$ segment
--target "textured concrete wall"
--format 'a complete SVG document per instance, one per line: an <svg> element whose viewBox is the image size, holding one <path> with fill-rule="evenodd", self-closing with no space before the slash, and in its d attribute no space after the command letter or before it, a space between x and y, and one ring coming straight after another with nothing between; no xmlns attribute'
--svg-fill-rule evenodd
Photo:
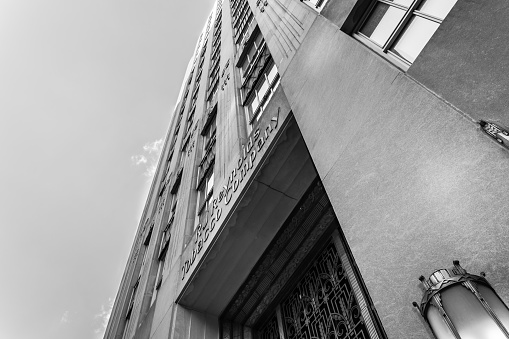
<svg viewBox="0 0 509 339"><path fill-rule="evenodd" d="M509 207L509 182L504 172L509 164L509 153L485 136L473 122L427 89L333 25L322 16L318 16L282 78L282 84L308 147L389 338L432 338L431 333L411 304L422 297L417 278L421 274L427 275L436 269L451 266L453 259L458 259L467 270L473 273L487 272L487 277L505 301L509 301L509 285L506 279L509 263L508 233ZM458 79L441 86L453 88L462 86L459 75ZM476 69L460 71L467 76ZM419 58L413 67L419 68Z"/></svg>
<svg viewBox="0 0 509 339"><path fill-rule="evenodd" d="M509 3L504 0L492 0L488 2L480 0L458 0L458 1L431 40L408 71L409 75L476 120L491 120L509 127L509 98L507 94L509 90L509 57L508 31L509 27Z"/></svg>

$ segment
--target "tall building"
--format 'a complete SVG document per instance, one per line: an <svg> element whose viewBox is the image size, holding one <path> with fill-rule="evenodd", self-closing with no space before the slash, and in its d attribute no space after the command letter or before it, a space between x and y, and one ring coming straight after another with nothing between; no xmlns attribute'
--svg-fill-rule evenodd
<svg viewBox="0 0 509 339"><path fill-rule="evenodd" d="M504 125L509 125L509 73L508 24L509 7L506 1L428 0L218 0L205 25L189 65L169 128L162 153L104 337L110 339L175 339L406 338L431 339L434 335L412 302L421 300L423 287L417 278L458 261L471 273L483 272L502 300L509 301L509 183L507 172L509 161Z"/></svg>

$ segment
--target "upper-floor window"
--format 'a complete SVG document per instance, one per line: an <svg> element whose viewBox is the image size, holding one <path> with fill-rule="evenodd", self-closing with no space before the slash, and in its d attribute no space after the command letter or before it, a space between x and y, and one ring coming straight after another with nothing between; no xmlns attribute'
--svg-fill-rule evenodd
<svg viewBox="0 0 509 339"><path fill-rule="evenodd" d="M174 151L174 149L171 149L166 162L165 169L165 174L163 178L164 181L170 170L171 166L171 161L173 157Z"/></svg>
<svg viewBox="0 0 509 339"><path fill-rule="evenodd" d="M458 0L376 0L368 9L356 36L368 42L373 47L379 50L395 60L399 61L404 65L409 66L417 57L456 2Z"/></svg>
<svg viewBox="0 0 509 339"><path fill-rule="evenodd" d="M133 309L136 296L139 285L140 279L140 277L139 276L137 280L135 283L132 288L127 311L126 315L126 319L129 319L131 315L132 309ZM127 325L126 323L126 329L124 330L127 330Z"/></svg>
<svg viewBox="0 0 509 339"><path fill-rule="evenodd" d="M212 196L214 183L214 170L213 168L215 161L216 124L216 114L213 115L202 133L203 139L203 155L198 168L198 176L197 189L198 193L197 200L197 212L198 218L196 225L201 223L203 226L207 221L207 213L210 209L210 205L212 200Z"/></svg>
<svg viewBox="0 0 509 339"><path fill-rule="evenodd" d="M204 225L208 222L207 218L210 210L212 200L214 181L214 173L212 168L210 168L205 175L202 186L199 188L198 192L197 209L198 221L195 225L200 224Z"/></svg>
<svg viewBox="0 0 509 339"><path fill-rule="evenodd" d="M235 40L237 49L239 49L244 42L249 32L249 28L254 21L254 16L252 12L251 11L245 15L239 25L239 27L235 35Z"/></svg>
<svg viewBox="0 0 509 339"><path fill-rule="evenodd" d="M214 113L214 115L211 119L209 125L202 134L203 136L203 153L206 157L206 153L210 151L210 148L214 146L215 139L216 135L216 116Z"/></svg>
<svg viewBox="0 0 509 339"><path fill-rule="evenodd" d="M279 82L279 76L276 65L271 59L268 64L264 70L260 75L256 84L249 98L246 105L249 117L250 124L255 120L256 120L260 117L263 110L268 102Z"/></svg>
<svg viewBox="0 0 509 339"><path fill-rule="evenodd" d="M232 4L232 20L234 31L234 40L238 47L238 45L245 32L253 20L253 14L247 1L245 0L240 1Z"/></svg>
<svg viewBox="0 0 509 339"><path fill-rule="evenodd" d="M244 49L243 49L238 61L237 66L241 68L242 82L242 102L245 107L249 124L250 125L261 116L261 113L265 107L279 82L279 75L275 64L268 49L265 41L259 29L255 28L252 35Z"/></svg>
<svg viewBox="0 0 509 339"><path fill-rule="evenodd" d="M161 242L159 246L159 252L158 256L159 260L164 260L164 256L167 250L171 236L171 232L172 226L174 222L176 211L178 201L177 194L173 194L170 199L171 199L171 207L167 222L164 228L162 233Z"/></svg>
<svg viewBox="0 0 509 339"><path fill-rule="evenodd" d="M320 10L326 2L326 0L299 0L302 2L317 10Z"/></svg>
<svg viewBox="0 0 509 339"><path fill-rule="evenodd" d="M185 150L181 150L183 151L180 151L177 165L178 165L179 169L181 167L183 167L185 160L186 153Z"/></svg>
<svg viewBox="0 0 509 339"><path fill-rule="evenodd" d="M254 68L258 61L261 57L265 51L266 47L265 39L264 41L262 34L258 33L249 47L241 66L242 72L242 77L244 82L245 79Z"/></svg>

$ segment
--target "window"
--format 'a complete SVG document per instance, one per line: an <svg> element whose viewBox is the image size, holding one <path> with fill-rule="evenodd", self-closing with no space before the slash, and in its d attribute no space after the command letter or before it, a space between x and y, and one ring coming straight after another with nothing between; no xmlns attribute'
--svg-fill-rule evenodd
<svg viewBox="0 0 509 339"><path fill-rule="evenodd" d="M246 54L241 66L242 70L242 76L244 80L252 70L257 61L266 49L266 45L262 35L259 32L249 48Z"/></svg>
<svg viewBox="0 0 509 339"><path fill-rule="evenodd" d="M127 314L126 315L126 319L129 319L133 308L137 290L139 285L140 277L138 277L138 278L132 289L132 290L128 306Z"/></svg>
<svg viewBox="0 0 509 339"><path fill-rule="evenodd" d="M193 110L190 114L187 120L187 124L185 136L183 137L187 137L187 136L193 125L194 115L194 108Z"/></svg>
<svg viewBox="0 0 509 339"><path fill-rule="evenodd" d="M237 49L240 47L249 27L254 20L254 17L247 0L243 0L238 2L232 3L232 18L234 30L234 39Z"/></svg>
<svg viewBox="0 0 509 339"><path fill-rule="evenodd" d="M156 277L156 281L153 292L150 304L152 306L156 299L157 299L158 291L161 285L162 285L162 281L164 266L164 262L165 262L164 258L158 262L158 269Z"/></svg>
<svg viewBox="0 0 509 339"><path fill-rule="evenodd" d="M216 126L216 115L214 115L210 120L209 126L206 129L203 133L203 153L205 157L207 154L214 145L217 127Z"/></svg>
<svg viewBox="0 0 509 339"><path fill-rule="evenodd" d="M213 110L211 115L209 115L207 123L204 127L204 130L200 133L203 137L203 141L202 158L198 166L197 197L197 213L198 217L195 223L195 228L200 222L203 226L207 221L207 212L209 209L212 198L214 182L214 171L213 167L215 162L216 123L216 114Z"/></svg>
<svg viewBox="0 0 509 339"><path fill-rule="evenodd" d="M251 125L258 118L268 102L270 97L279 83L279 75L276 66L273 61L264 39L258 28L255 28L248 44L242 52L238 62L237 66L241 68L242 82L242 90L243 104L246 108L247 119Z"/></svg>
<svg viewBox="0 0 509 339"><path fill-rule="evenodd" d="M323 6L325 4L326 0L302 0L300 1L306 4L315 9L320 10Z"/></svg>
<svg viewBox="0 0 509 339"><path fill-rule="evenodd" d="M186 152L182 151L179 156L179 160L177 164L178 168L171 183L170 188L170 192L175 195L178 191L179 186L182 178L185 156Z"/></svg>
<svg viewBox="0 0 509 339"><path fill-rule="evenodd" d="M250 123L255 122L253 121L258 120L261 115L261 113L266 106L275 89L279 83L279 76L277 68L272 60L271 60L265 69L260 75L256 84L247 102L246 106Z"/></svg>
<svg viewBox="0 0 509 339"><path fill-rule="evenodd" d="M152 224L149 229L145 238L144 243L145 247L148 247L150 243L151 238L153 230L154 224Z"/></svg>
<svg viewBox="0 0 509 339"><path fill-rule="evenodd" d="M167 224L162 234L161 241L160 251L158 257L159 261L164 261L164 260L168 247L171 236L171 231L170 233L171 228L171 224Z"/></svg>
<svg viewBox="0 0 509 339"><path fill-rule="evenodd" d="M214 96L217 91L219 80L220 61L221 43L221 10L219 10L214 27L213 36L211 62L210 60L207 94L207 114L209 111L210 101L213 101Z"/></svg>
<svg viewBox="0 0 509 339"><path fill-rule="evenodd" d="M171 210L168 219L168 221L162 233L161 237L161 241L159 246L158 263L158 267L154 289L152 296L150 306L156 301L158 291L162 283L164 270L165 269L166 255L167 254L171 237L171 230L175 215L178 200L177 195L173 194L171 198Z"/></svg>
<svg viewBox="0 0 509 339"><path fill-rule="evenodd" d="M203 184L198 193L198 224L206 225L207 221L207 217L210 207L212 200L214 181L214 173L211 167L207 174Z"/></svg>
<svg viewBox="0 0 509 339"><path fill-rule="evenodd" d="M178 166L181 167L184 165L185 157L185 155L186 153L182 151L179 154L178 162Z"/></svg>
<svg viewBox="0 0 509 339"><path fill-rule="evenodd" d="M377 0L369 8L356 36L363 40L367 41L367 43L407 67L414 61L452 8L457 0Z"/></svg>
<svg viewBox="0 0 509 339"><path fill-rule="evenodd" d="M235 42L236 40L236 45L237 51L248 37L249 29L249 28L254 20L254 15L250 11L244 18L241 22L241 26L239 26L236 37Z"/></svg>
<svg viewBox="0 0 509 339"><path fill-rule="evenodd" d="M165 181L168 179L168 175L170 171L172 156L173 158L174 149L172 148L166 162L164 176L162 180Z"/></svg>

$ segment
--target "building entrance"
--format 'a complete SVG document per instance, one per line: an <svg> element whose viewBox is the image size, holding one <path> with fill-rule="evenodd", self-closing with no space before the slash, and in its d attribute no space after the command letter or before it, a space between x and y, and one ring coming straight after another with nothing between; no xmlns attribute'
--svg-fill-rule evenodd
<svg viewBox="0 0 509 339"><path fill-rule="evenodd" d="M298 204L235 296L221 317L222 339L379 339L385 338L384 333L341 231L339 224L321 182L317 179Z"/></svg>
<svg viewBox="0 0 509 339"><path fill-rule="evenodd" d="M364 308L366 304L362 295L356 296L349 276L353 276L352 269L336 233L315 260L304 276L288 295L277 305L274 313L270 319L259 331L258 337L264 339L331 338L335 339L364 338L380 338L375 331L370 335L369 327L372 321L366 322L361 311L361 304ZM353 285L357 285L355 280Z"/></svg>

